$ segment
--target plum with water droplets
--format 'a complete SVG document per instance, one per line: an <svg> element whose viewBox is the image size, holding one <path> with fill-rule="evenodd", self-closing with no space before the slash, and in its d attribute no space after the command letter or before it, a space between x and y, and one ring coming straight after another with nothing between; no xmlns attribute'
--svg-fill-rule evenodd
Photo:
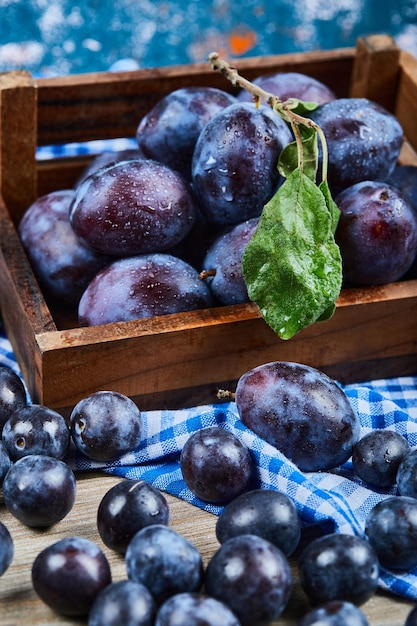
<svg viewBox="0 0 417 626"><path fill-rule="evenodd" d="M246 283L243 275L242 260L244 250L256 229L259 218L253 218L232 227L218 236L208 249L202 263L202 274L217 301L225 305L245 303L249 301Z"/></svg>
<svg viewBox="0 0 417 626"><path fill-rule="evenodd" d="M179 88L169 93L159 101L155 105L141 120L136 131L136 137L139 147L147 157L161 162L177 170L189 180L191 176L191 165L194 148L199 135L206 124L215 114L235 102L235 97L224 91L212 87L195 86Z"/></svg>
<svg viewBox="0 0 417 626"><path fill-rule="evenodd" d="M201 210L209 222L224 225L232 225L260 215L264 206L272 196L282 180L277 169L278 158L283 148L292 140L292 136L285 122L277 115L272 116L252 104L244 103L236 103L226 108L211 119L201 131L195 147L192 166L192 182L200 204Z"/></svg>
<svg viewBox="0 0 417 626"><path fill-rule="evenodd" d="M78 303L83 292L94 275L110 261L110 257L92 249L78 238L72 229L69 218L70 207L75 195L74 191L70 189L65 189L52 192L37 199L26 211L19 224L19 235L38 281L46 296L52 297L68 303Z"/></svg>
<svg viewBox="0 0 417 626"><path fill-rule="evenodd" d="M116 260L98 273L88 286L80 300L78 312L80 326L89 326L156 316L207 308L213 303L209 287L200 279L198 271L183 260L166 253L154 253Z"/></svg>
<svg viewBox="0 0 417 626"><path fill-rule="evenodd" d="M397 162L403 141L403 133L401 125L395 116L380 105L365 98L338 98L320 106L308 115L322 128L326 139L328 150L328 179L331 190L334 194L358 182L369 180L385 180L392 172Z"/></svg>
<svg viewBox="0 0 417 626"><path fill-rule="evenodd" d="M70 208L70 222L77 236L89 246L102 253L117 256L126 256L166 250L180 242L190 230L196 219L197 204L189 183L177 172L163 164L152 160L138 159L131 159L106 165L86 178L76 189L75 196Z"/></svg>
<svg viewBox="0 0 417 626"><path fill-rule="evenodd" d="M335 238L341 252L345 284L352 286L363 286L384 284L397 281L410 269L417 255L417 214L402 194L395 188L385 183L377 181L363 181L346 189L336 196L335 200L340 210L340 217L335 234Z"/></svg>
<svg viewBox="0 0 417 626"><path fill-rule="evenodd" d="M360 422L345 393L335 381L319 370L303 364L277 361L260 365L240 376L236 390L236 405L241 419L246 426L279 450L291 460L303 471L318 471L334 468L347 461L360 435Z"/></svg>
<svg viewBox="0 0 417 626"><path fill-rule="evenodd" d="M276 73L263 74L252 81L255 85L276 96L282 101L292 98L296 98L305 102L314 102L320 105L335 99L336 96L332 89L322 82L308 75L298 72L278 72ZM252 96L245 89L237 94L238 101L248 102L252 100Z"/></svg>

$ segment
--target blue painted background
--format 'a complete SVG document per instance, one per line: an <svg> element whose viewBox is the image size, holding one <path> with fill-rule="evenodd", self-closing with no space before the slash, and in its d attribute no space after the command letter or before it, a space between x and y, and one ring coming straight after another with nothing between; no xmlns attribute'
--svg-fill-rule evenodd
<svg viewBox="0 0 417 626"><path fill-rule="evenodd" d="M350 46L354 45L358 36L378 32L384 32L393 35L401 47L417 53L417 0L297 0L196 0L188 2L179 0L88 0L78 3L68 0L0 0L0 72L23 67L33 72L53 75L117 69L120 59L130 59L122 67L151 67L206 60L207 54L213 50L218 50L232 58L249 56Z"/></svg>

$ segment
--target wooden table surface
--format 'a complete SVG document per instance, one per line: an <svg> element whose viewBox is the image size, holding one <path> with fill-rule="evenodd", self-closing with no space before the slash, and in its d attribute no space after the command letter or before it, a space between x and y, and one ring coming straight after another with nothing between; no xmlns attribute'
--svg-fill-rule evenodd
<svg viewBox="0 0 417 626"><path fill-rule="evenodd" d="M76 502L70 514L58 524L46 530L35 530L26 527L12 517L0 500L0 520L6 524L12 534L15 545L15 556L12 564L0 580L0 626L45 626L64 625L81 626L88 621L64 618L54 613L38 599L31 585L31 566L34 559L43 548L65 536L80 535L96 541L109 557L114 582L126 578L126 572L123 558L117 555L103 545L96 528L96 512L101 499L108 489L122 479L109 476L108 475L79 475ZM171 513L170 525L186 537L200 550L205 564L219 545L215 536L216 517L175 498L167 495ZM406 617L412 607L411 603L378 591L362 608L367 616L370 626L403 626ZM299 619L309 607L308 602L297 580L296 568L293 568L294 578L294 589L288 605L280 619L274 622L272 626L296 626Z"/></svg>

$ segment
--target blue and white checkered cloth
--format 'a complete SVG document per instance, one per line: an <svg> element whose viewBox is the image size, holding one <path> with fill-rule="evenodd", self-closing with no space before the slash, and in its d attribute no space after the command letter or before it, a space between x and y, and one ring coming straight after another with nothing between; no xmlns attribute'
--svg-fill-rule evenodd
<svg viewBox="0 0 417 626"><path fill-rule="evenodd" d="M317 527L323 532L339 532L363 535L366 516L373 506L383 498L396 493L395 487L388 491L378 492L370 489L354 476L350 460L334 472L303 473L280 452L257 436L240 421L235 404L229 402L172 411L150 411L142 413L144 429L142 442L138 449L124 456L114 463L104 464L91 461L73 449L66 461L78 472L94 469L122 477L145 480L161 490L214 514L220 514L222 507L209 504L197 498L186 486L181 473L179 458L182 447L192 433L201 428L215 425L235 433L250 450L256 466L256 487L277 489L289 495L295 503L305 527ZM374 381L358 385L347 385L343 387L362 424L362 435L374 428L389 428L402 434L413 448L417 446L417 376ZM381 572L380 586L396 595L417 601L417 567L405 573ZM11 347L0 326L0 364L8 366L19 373Z"/></svg>

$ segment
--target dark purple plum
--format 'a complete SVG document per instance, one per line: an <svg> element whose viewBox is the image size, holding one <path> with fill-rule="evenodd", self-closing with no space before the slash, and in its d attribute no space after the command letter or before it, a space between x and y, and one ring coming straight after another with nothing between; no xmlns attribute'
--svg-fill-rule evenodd
<svg viewBox="0 0 417 626"><path fill-rule="evenodd" d="M165 525L155 524L144 527L134 535L127 548L125 556L126 568L129 580L144 584L152 594L159 606L170 597L178 593L199 591L203 581L203 563L200 553L194 545L173 529Z"/></svg>
<svg viewBox="0 0 417 626"><path fill-rule="evenodd" d="M392 186L397 188L413 207L417 211L417 165L398 165L397 163L392 173L388 178L386 182Z"/></svg>
<svg viewBox="0 0 417 626"><path fill-rule="evenodd" d="M35 454L43 455L63 459L68 451L70 443L70 433L67 423L61 414L45 406L37 404L30 404L15 411L4 425L2 435L2 440L10 457L14 461L24 456Z"/></svg>
<svg viewBox="0 0 417 626"><path fill-rule="evenodd" d="M77 303L83 292L94 275L110 261L110 257L93 250L76 236L69 221L69 210L75 195L73 190L58 190L40 197L27 209L19 224L19 235L39 283L46 296L56 298L68 303Z"/></svg>
<svg viewBox="0 0 417 626"><path fill-rule="evenodd" d="M48 527L62 520L71 510L75 502L76 488L76 482L74 474L70 467L61 460L41 455L30 455L21 458L11 465L4 479L2 488L4 504L11 514L27 526L37 528Z"/></svg>
<svg viewBox="0 0 417 626"><path fill-rule="evenodd" d="M12 464L12 462L3 441L0 440L0 488L2 485L5 477Z"/></svg>
<svg viewBox="0 0 417 626"><path fill-rule="evenodd" d="M0 366L0 432L1 432L5 423L16 409L23 408L27 403L27 397L25 388L21 378L13 370L6 366Z"/></svg>
<svg viewBox="0 0 417 626"><path fill-rule="evenodd" d="M14 542L9 530L4 523L0 522L0 577L7 571L13 560L14 556Z"/></svg>
<svg viewBox="0 0 417 626"><path fill-rule="evenodd" d="M398 491L402 495L412 497L417 499L417 449L410 450L410 446L405 454L397 466L396 479Z"/></svg>
<svg viewBox="0 0 417 626"><path fill-rule="evenodd" d="M88 626L153 626L156 610L156 604L149 590L142 584L127 580L120 581L111 583L99 592L92 605L88 615Z"/></svg>
<svg viewBox="0 0 417 626"><path fill-rule="evenodd" d="M417 606L414 606L410 611L407 616L404 626L417 626Z"/></svg>
<svg viewBox="0 0 417 626"><path fill-rule="evenodd" d="M334 100L336 96L332 89L322 82L312 77L302 73L296 72L276 72L278 73L263 74L256 78L253 83L262 89L277 96L282 102L290 98L296 98L305 102L314 102L319 105ZM245 89L237 94L237 99L242 102L248 102L252 100L252 96Z"/></svg>
<svg viewBox="0 0 417 626"><path fill-rule="evenodd" d="M99 505L97 515L97 525L100 536L104 544L111 549L121 554L125 553L128 544L135 534L144 527L153 524L163 524L168 525L170 516L169 505L163 493L144 480L125 479L113 486L103 497Z"/></svg>
<svg viewBox="0 0 417 626"><path fill-rule="evenodd" d="M323 604L322 606L311 609L301 620L297 626L369 626L369 622L361 609L350 602L339 600L333 600Z"/></svg>
<svg viewBox="0 0 417 626"><path fill-rule="evenodd" d="M338 98L320 106L309 115L322 129L326 138L329 159L328 168L328 182L334 195L344 189L359 182L369 180L386 180L396 165L403 141L403 131L396 117L391 113L378 104L365 98Z"/></svg>
<svg viewBox="0 0 417 626"><path fill-rule="evenodd" d="M192 434L185 443L181 452L180 459L181 472L187 486L198 498L211 503L224 503L229 502L247 488L253 476L254 464L249 450L234 434L219 427L214 426L200 429Z"/></svg>
<svg viewBox="0 0 417 626"><path fill-rule="evenodd" d="M189 592L187 593L181 593L171 597L161 606L156 615L155 626L179 626L183 624L190 626L240 626L240 622L231 610L226 604L206 595L202 593Z"/></svg>
<svg viewBox="0 0 417 626"><path fill-rule="evenodd" d="M253 218L242 223L236 225L226 232L217 237L208 250L202 264L202 271L213 295L221 304L228 305L248 302L249 298L242 268L242 258L244 250L256 229L259 218Z"/></svg>
<svg viewBox="0 0 417 626"><path fill-rule="evenodd" d="M236 390L236 404L240 417L244 424L290 459L303 471L318 471L334 468L347 461L351 455L353 447L360 437L360 422L345 393L335 381L319 370L303 364L277 361L264 364L250 370L239 378Z"/></svg>
<svg viewBox="0 0 417 626"><path fill-rule="evenodd" d="M131 452L141 443L143 424L141 412L133 400L123 394L113 391L98 391L91 394L79 401L73 408L69 418L70 432L75 445L80 452L92 460L103 462L112 461L127 453Z"/></svg>
<svg viewBox="0 0 417 626"><path fill-rule="evenodd" d="M298 564L301 585L311 602L316 605L335 600L347 601L357 605L361 605L374 595L378 584L380 568L377 554L369 542L358 536L339 533L334 533L315 538L304 548L299 557Z"/></svg>
<svg viewBox="0 0 417 626"><path fill-rule="evenodd" d="M62 615L78 617L87 616L98 594L112 582L110 566L106 556L96 543L84 537L73 536L64 538L44 548L36 557L32 566L32 582L34 590L41 600L54 611Z"/></svg>
<svg viewBox="0 0 417 626"><path fill-rule="evenodd" d="M166 253L154 253L116 260L97 274L85 291L80 301L78 311L79 322L81 326L89 326L145 318L206 308L212 306L212 297L209 287L200 279L198 271L183 260Z"/></svg>
<svg viewBox="0 0 417 626"><path fill-rule="evenodd" d="M389 570L407 570L417 565L417 499L407 496L397 495L388 497L375 505L368 514L365 523L365 532L369 542L377 553L381 566Z"/></svg>
<svg viewBox="0 0 417 626"><path fill-rule="evenodd" d="M240 535L227 540L214 554L207 565L205 577L205 589L207 594L226 604L236 615L243 626L255 625L260 626L268 624L279 616L283 611L288 601L293 586L291 571L287 558L276 546L262 538L254 535Z"/></svg>
<svg viewBox="0 0 417 626"><path fill-rule="evenodd" d="M364 286L384 284L397 281L408 271L417 255L417 214L397 189L385 183L376 181L363 181L346 189L336 196L335 200L341 212L335 236L341 252L344 278L347 284Z"/></svg>
<svg viewBox="0 0 417 626"><path fill-rule="evenodd" d="M206 124L214 115L235 102L235 97L224 91L210 87L193 86L176 89L165 96L143 117L137 128L136 137L139 147L147 157L161 162L177 170L187 178L191 179L191 163L195 145L199 135Z"/></svg>
<svg viewBox="0 0 417 626"><path fill-rule="evenodd" d="M111 164L132 159L140 159L145 157L141 150L132 148L133 149L126 149L114 151L104 151L95 156L84 170L74 186L75 189L90 175L96 172L104 166L107 166Z"/></svg>
<svg viewBox="0 0 417 626"><path fill-rule="evenodd" d="M385 489L393 486L396 482L398 468L402 460L410 450L410 446L406 439L399 433L385 429L374 429L362 437L355 445L352 452L352 463L355 474L368 485L374 488Z"/></svg>
<svg viewBox="0 0 417 626"><path fill-rule="evenodd" d="M301 521L294 503L285 493L270 489L255 489L239 495L226 505L216 521L216 536L219 542L223 543L232 537L243 534L252 534L262 537L275 545L287 556L293 553L299 544L301 533Z"/></svg>
<svg viewBox="0 0 417 626"><path fill-rule="evenodd" d="M126 256L167 250L180 242L190 230L196 219L197 204L189 183L177 172L159 162L145 159L131 159L104 166L86 178L76 189L75 196L70 208L70 222L77 236L87 245L101 253L117 256Z"/></svg>
<svg viewBox="0 0 417 626"><path fill-rule="evenodd" d="M292 136L285 122L276 114L273 119L270 114L247 103L237 103L227 107L211 119L202 130L197 141L193 157L192 170L192 182L198 198L201 210L209 222L224 225L232 225L260 215L265 204L272 196L282 180L277 169L278 158L283 148L292 140Z"/></svg>

